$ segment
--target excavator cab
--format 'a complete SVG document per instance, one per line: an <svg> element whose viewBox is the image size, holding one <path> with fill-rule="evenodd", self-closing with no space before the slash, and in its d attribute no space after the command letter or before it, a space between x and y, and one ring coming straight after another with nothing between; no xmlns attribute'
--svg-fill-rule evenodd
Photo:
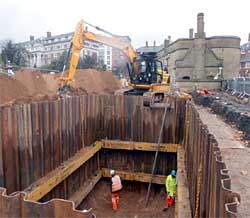
<svg viewBox="0 0 250 218"><path fill-rule="evenodd" d="M146 92L147 92L154 86L158 84L162 84L163 78L163 66L161 61L157 60L156 55L157 54L152 52L150 53L145 53L141 54L135 58L134 58L133 62L129 68L128 66L128 70L130 75L130 86L133 87L133 90L130 90L125 93L127 95L142 95Z"/></svg>

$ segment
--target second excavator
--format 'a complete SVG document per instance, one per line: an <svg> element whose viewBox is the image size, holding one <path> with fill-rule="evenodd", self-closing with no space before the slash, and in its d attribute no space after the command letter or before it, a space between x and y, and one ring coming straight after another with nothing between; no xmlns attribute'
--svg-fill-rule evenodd
<svg viewBox="0 0 250 218"><path fill-rule="evenodd" d="M73 81L80 55L81 50L84 44L84 40L88 40L97 42L120 50L124 53L127 58L127 66L130 80L129 85L131 88L128 90L121 90L116 93L126 95L145 96L145 105L149 105L156 102L160 102L164 99L164 94L170 91L170 83L168 74L163 69L162 63L157 58L156 53L148 52L150 53L145 53L137 54L131 44L130 40L123 36L119 36L111 33L101 28L80 20L76 27L67 56L65 61L64 66L60 80L60 84L59 91L60 94L69 91ZM101 31L110 36L108 36L87 31L86 32L84 28L84 24L90 25L99 31ZM70 64L68 73L65 76L65 68L70 58Z"/></svg>

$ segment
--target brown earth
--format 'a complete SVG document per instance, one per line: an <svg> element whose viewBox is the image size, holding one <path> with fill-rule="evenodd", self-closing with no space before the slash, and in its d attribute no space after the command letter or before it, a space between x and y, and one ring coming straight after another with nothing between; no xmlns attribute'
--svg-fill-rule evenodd
<svg viewBox="0 0 250 218"><path fill-rule="evenodd" d="M120 88L120 83L116 77L109 71L100 71L93 69L85 69L83 70L78 70L76 71L74 80L72 83L73 88L77 93L77 89L84 90L85 90L87 94L114 94L114 92ZM58 87L58 83L60 76L60 74L43 74L43 78L45 81L47 85L47 89L52 92L56 94Z"/></svg>
<svg viewBox="0 0 250 218"><path fill-rule="evenodd" d="M22 68L18 71L17 71L14 77L17 80L23 84L28 90L30 95L38 95L36 94L45 95L54 95L54 93L49 90L47 86L47 84L43 78L42 74L40 72L31 70L24 68Z"/></svg>
<svg viewBox="0 0 250 218"><path fill-rule="evenodd" d="M165 198L165 194L162 190L155 193L152 189L151 198L150 196L148 206L149 207L145 208L144 203L146 195L147 185L148 184L144 184L143 189L139 189L135 190L135 186L133 189L133 184L127 185L131 187L127 187L126 183L123 185L124 187L120 194L120 202L117 213L112 210L111 196L109 184L106 180L103 180L98 183L93 190L81 204L78 209L87 209L92 208L97 218L148 218L163 217L165 218L170 217L174 217L175 208L173 207L170 208L165 212L162 211L164 207Z"/></svg>
<svg viewBox="0 0 250 218"><path fill-rule="evenodd" d="M4 74L0 74L0 105L7 102L13 102L15 99L19 99L24 97L28 97L29 95L28 89L21 83L13 78Z"/></svg>
<svg viewBox="0 0 250 218"><path fill-rule="evenodd" d="M0 105L5 104L25 103L33 101L45 100L49 99L53 99L57 97L57 93L60 75L61 74L43 74L37 71L31 70L22 67L19 71L17 71L14 77L9 77L6 75L0 74L0 85L1 90L0 97ZM116 90L120 89L120 84L118 79L111 72L105 71L98 71L94 69L88 69L84 70L76 70L75 78L72 84L73 89L72 89L71 93L68 93L69 96L91 94L114 94Z"/></svg>
<svg viewBox="0 0 250 218"><path fill-rule="evenodd" d="M98 71L94 69L86 69L84 70L77 70L75 76L75 78L72 84L73 88L84 88L87 92L89 94L114 94L115 91L120 88L120 84L117 78L109 71Z"/></svg>

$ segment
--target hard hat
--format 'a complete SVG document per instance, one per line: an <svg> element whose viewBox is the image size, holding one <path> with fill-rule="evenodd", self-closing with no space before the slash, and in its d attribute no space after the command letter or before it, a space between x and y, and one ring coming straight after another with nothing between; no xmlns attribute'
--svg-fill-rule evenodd
<svg viewBox="0 0 250 218"><path fill-rule="evenodd" d="M115 174L115 170L111 169L110 172L111 176L114 176Z"/></svg>
<svg viewBox="0 0 250 218"><path fill-rule="evenodd" d="M171 173L172 176L176 177L176 171L174 170L172 170Z"/></svg>

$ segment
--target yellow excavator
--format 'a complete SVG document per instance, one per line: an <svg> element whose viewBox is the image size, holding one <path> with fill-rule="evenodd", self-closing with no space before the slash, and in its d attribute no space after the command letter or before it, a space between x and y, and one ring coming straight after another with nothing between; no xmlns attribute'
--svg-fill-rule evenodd
<svg viewBox="0 0 250 218"><path fill-rule="evenodd" d="M167 72L163 70L163 67L161 61L157 60L156 53L148 53L136 54L136 53L129 40L125 37L116 35L102 29L101 28L80 20L76 27L66 59L64 65L62 73L60 80L59 94L63 93L69 90L73 81L77 66L80 56L80 52L83 47L84 40L88 40L98 42L105 45L121 50L126 56L128 61L127 66L129 73L130 80L129 85L131 89L125 91L121 91L120 94L127 95L140 95L145 97L145 105L150 104L157 102L161 102L164 97L164 93L170 92L170 83L169 78ZM101 31L110 36L93 33L94 32L85 31L84 24L90 25L99 31ZM66 76L65 74L65 67L69 60L71 54L69 70Z"/></svg>

